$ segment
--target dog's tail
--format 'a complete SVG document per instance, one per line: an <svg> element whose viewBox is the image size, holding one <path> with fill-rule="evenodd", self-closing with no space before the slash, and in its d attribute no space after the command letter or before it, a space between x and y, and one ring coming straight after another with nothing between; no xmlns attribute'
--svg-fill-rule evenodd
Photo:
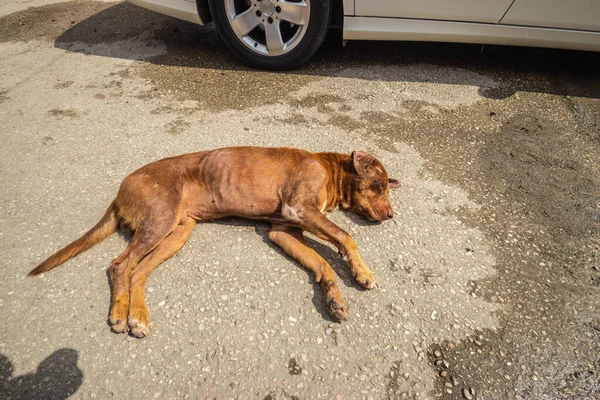
<svg viewBox="0 0 600 400"><path fill-rule="evenodd" d="M28 275L33 276L46 272L56 267L84 251L103 240L117 230L118 223L114 201L109 207L102 219L90 230L78 239L68 245L51 256L31 271Z"/></svg>

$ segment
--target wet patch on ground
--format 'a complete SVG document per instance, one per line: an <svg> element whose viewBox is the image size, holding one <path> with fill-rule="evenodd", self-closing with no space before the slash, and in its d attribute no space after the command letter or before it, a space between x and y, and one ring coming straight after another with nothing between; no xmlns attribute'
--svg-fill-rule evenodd
<svg viewBox="0 0 600 400"><path fill-rule="evenodd" d="M48 111L48 115L55 117L61 118L62 117L74 118L78 116L78 112L72 109L52 109Z"/></svg>

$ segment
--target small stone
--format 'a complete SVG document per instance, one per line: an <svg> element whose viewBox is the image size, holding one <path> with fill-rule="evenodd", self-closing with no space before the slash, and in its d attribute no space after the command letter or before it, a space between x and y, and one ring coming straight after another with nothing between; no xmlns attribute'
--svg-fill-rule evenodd
<svg viewBox="0 0 600 400"><path fill-rule="evenodd" d="M464 388L462 393L463 393L464 398L468 400L472 400L473 398L473 397L467 388Z"/></svg>
<svg viewBox="0 0 600 400"><path fill-rule="evenodd" d="M448 361L447 360L443 360L443 366L447 369L448 369L450 365Z"/></svg>
<svg viewBox="0 0 600 400"><path fill-rule="evenodd" d="M407 372L403 374L403 377L408 380L410 375L409 374L408 372Z"/></svg>
<svg viewBox="0 0 600 400"><path fill-rule="evenodd" d="M321 344L323 341L323 339L319 337L318 339L317 337L317 344Z"/></svg>
<svg viewBox="0 0 600 400"><path fill-rule="evenodd" d="M438 350L435 350L434 352L434 356L437 358L441 358L442 357L442 353Z"/></svg>
<svg viewBox="0 0 600 400"><path fill-rule="evenodd" d="M447 376L447 372L446 370L442 370L440 373L441 378L442 377L446 377Z"/></svg>
<svg viewBox="0 0 600 400"><path fill-rule="evenodd" d="M327 335L331 335L333 331L333 329L331 328L327 328L325 331L325 332Z"/></svg>
<svg viewBox="0 0 600 400"><path fill-rule="evenodd" d="M289 316L288 320L291 322L297 322L297 319L291 316Z"/></svg>
<svg viewBox="0 0 600 400"><path fill-rule="evenodd" d="M226 295L222 295L221 298L224 302L225 301L228 299L228 296Z"/></svg>
<svg viewBox="0 0 600 400"><path fill-rule="evenodd" d="M452 394L452 389L450 388L446 388L446 393L451 394Z"/></svg>
<svg viewBox="0 0 600 400"><path fill-rule="evenodd" d="M451 382L445 382L445 384L444 384L446 388L453 388L453 386Z"/></svg>
<svg viewBox="0 0 600 400"><path fill-rule="evenodd" d="M164 306L166 302L164 300L160 302L159 302L158 306L161 307L163 307Z"/></svg>
<svg viewBox="0 0 600 400"><path fill-rule="evenodd" d="M456 377L453 375L451 378L452 383L454 386L458 386L459 383Z"/></svg>

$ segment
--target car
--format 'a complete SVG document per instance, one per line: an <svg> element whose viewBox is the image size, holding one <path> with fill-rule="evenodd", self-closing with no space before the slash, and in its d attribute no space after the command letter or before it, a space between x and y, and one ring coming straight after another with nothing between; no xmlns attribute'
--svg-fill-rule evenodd
<svg viewBox="0 0 600 400"><path fill-rule="evenodd" d="M232 52L248 65L256 68L276 70L293 69L305 62L319 49L330 27L341 27L344 40L393 40L454 42L545 47L592 51L600 51L600 1L584 0L375 0L128 0L129 2L154 11L202 25L214 22L219 35Z"/></svg>

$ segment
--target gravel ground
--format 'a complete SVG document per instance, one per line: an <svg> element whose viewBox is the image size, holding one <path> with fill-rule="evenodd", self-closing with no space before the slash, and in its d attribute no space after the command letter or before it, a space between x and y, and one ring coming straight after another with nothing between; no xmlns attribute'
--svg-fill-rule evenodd
<svg viewBox="0 0 600 400"><path fill-rule="evenodd" d="M342 49L339 32L333 32L313 61L298 71L276 74L243 68L226 50L212 27L195 26L121 3L94 1L21 3L0 1L0 140L0 253L0 318L0 398L265 399L563 399L600 398L600 83L597 73L600 57L593 53L448 44L351 42ZM391 195L397 217L377 226L349 213L333 212L329 217L354 236L361 252L379 282L377 290L363 291L355 284L332 247L313 238L310 244L334 266L350 314L348 323L333 322L322 305L318 286L309 274L267 241L267 225L236 219L198 225L185 248L155 271L148 283L147 300L152 323L150 336L142 340L112 333L106 323L110 296L106 267L126 246L126 238L116 235L39 279L25 278L27 271L95 224L113 198L122 178L146 162L181 153L234 145L287 146L319 151L368 150L377 156L402 186Z"/></svg>

